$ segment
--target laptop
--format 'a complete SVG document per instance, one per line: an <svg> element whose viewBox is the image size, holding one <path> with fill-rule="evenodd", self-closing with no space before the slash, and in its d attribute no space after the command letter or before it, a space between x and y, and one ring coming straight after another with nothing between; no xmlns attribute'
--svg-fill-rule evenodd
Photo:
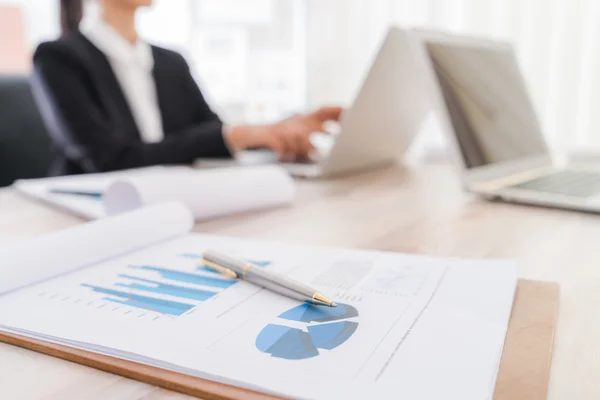
<svg viewBox="0 0 600 400"><path fill-rule="evenodd" d="M351 106L343 112L339 126L339 135L316 135L313 142L317 150L309 162L279 164L296 177L313 178L327 177L360 171L394 162L405 153L412 143L426 114L429 110L429 97L422 89L424 83L417 81L423 77L412 56L415 43L408 31L392 28L387 34ZM262 151L246 151L237 155L236 165L254 165L277 161L274 153ZM201 167L222 167L227 165L223 160L202 160L195 165Z"/></svg>
<svg viewBox="0 0 600 400"><path fill-rule="evenodd" d="M560 164L553 159L543 135L512 46L508 43L454 36L440 33L416 30L414 31L417 53L415 59L422 61L434 109L439 118L442 129L449 139L465 188L470 191L488 198L520 203L596 212L600 211L600 166L577 167Z"/></svg>

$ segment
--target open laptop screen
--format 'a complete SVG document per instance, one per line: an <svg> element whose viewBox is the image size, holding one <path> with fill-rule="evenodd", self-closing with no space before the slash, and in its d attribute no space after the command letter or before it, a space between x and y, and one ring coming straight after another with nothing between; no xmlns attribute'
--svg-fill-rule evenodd
<svg viewBox="0 0 600 400"><path fill-rule="evenodd" d="M454 130L466 167L471 168L523 159L548 154L548 150L517 64L515 55L509 46L483 47L452 43L439 43L429 42L427 46Z"/></svg>

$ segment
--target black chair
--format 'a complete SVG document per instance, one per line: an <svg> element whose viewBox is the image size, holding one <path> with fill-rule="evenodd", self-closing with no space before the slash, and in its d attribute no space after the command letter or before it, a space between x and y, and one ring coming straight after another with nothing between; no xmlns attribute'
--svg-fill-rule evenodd
<svg viewBox="0 0 600 400"><path fill-rule="evenodd" d="M51 142L33 96L28 76L22 75L0 75L0 187L9 185L18 179L46 177L53 159Z"/></svg>

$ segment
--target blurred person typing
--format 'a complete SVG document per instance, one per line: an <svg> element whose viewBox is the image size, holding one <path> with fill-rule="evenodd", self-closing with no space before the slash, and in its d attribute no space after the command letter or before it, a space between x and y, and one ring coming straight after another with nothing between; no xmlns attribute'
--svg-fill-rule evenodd
<svg viewBox="0 0 600 400"><path fill-rule="evenodd" d="M57 157L50 174L57 175L107 171L164 164L188 164L201 157L228 157L241 150L253 148L265 148L273 150L283 159L306 158L313 149L310 140L311 133L324 131L323 124L329 120L339 120L342 109L337 107L323 108L309 114L298 115L274 124L226 126L207 104L183 57L174 51L150 45L139 38L135 26L135 14L139 8L152 6L152 0L97 0L100 12L95 16L86 16L80 24L81 15L69 14L69 3L79 14L82 8L81 0L63 0L63 36L56 41L41 43L34 55L35 79L37 97L57 151Z"/></svg>

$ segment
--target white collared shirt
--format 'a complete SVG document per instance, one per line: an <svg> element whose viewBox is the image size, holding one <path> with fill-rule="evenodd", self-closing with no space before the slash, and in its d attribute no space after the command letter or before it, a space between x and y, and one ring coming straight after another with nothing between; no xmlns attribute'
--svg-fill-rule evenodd
<svg viewBox="0 0 600 400"><path fill-rule="evenodd" d="M161 114L153 73L154 61L151 46L140 39L133 45L124 38L108 24L99 18L85 18L81 25L80 31L93 44L104 53L124 93L144 143L154 143L162 141L164 137Z"/></svg>

